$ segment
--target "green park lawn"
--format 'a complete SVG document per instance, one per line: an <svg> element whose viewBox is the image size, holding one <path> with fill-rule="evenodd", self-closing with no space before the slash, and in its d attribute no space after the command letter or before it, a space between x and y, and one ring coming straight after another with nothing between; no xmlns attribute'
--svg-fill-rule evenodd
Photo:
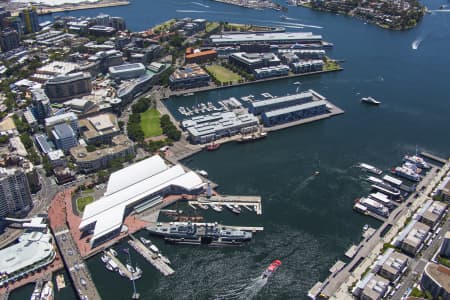
<svg viewBox="0 0 450 300"><path fill-rule="evenodd" d="M206 68L216 79L222 83L227 82L231 82L229 81L236 82L243 78L238 74L237 74L230 70L220 65L209 65L211 66L206 66Z"/></svg>
<svg viewBox="0 0 450 300"><path fill-rule="evenodd" d="M77 208L77 209L80 213L84 211L85 207L85 206L94 201L94 197L92 196L87 196L79 198L76 200Z"/></svg>
<svg viewBox="0 0 450 300"><path fill-rule="evenodd" d="M145 138L157 136L164 134L160 125L160 115L159 111L153 108L154 109L149 109L140 115L141 117L141 122L140 124L142 129L144 133Z"/></svg>

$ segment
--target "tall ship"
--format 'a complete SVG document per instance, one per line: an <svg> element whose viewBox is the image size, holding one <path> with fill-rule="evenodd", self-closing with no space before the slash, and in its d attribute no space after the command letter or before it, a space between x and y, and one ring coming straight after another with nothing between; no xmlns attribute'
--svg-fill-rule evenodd
<svg viewBox="0 0 450 300"><path fill-rule="evenodd" d="M412 163L423 169L429 169L430 167L430 166L423 158L416 155L412 155L412 156L405 155L403 158L404 161Z"/></svg>
<svg viewBox="0 0 450 300"><path fill-rule="evenodd" d="M383 182L384 183L376 183L372 184L372 188L373 188L385 194L396 197L400 196L400 190L388 184Z"/></svg>
<svg viewBox="0 0 450 300"><path fill-rule="evenodd" d="M197 245L204 244L213 246L230 245L238 245L243 243L252 239L252 233L236 229L232 229L227 226L221 225L216 222L214 223L203 223L181 222L172 222L168 223L159 223L154 227L148 227L147 230L152 234L163 237L168 242L179 244L188 244Z"/></svg>
<svg viewBox="0 0 450 300"><path fill-rule="evenodd" d="M382 170L379 169L371 165L364 163L359 163L358 166L359 167L363 170L374 174L378 175L382 174Z"/></svg>
<svg viewBox="0 0 450 300"><path fill-rule="evenodd" d="M394 174L400 177L402 177L412 181L416 181L416 182L420 181L421 177L414 171L408 168L404 167L396 167L391 170L391 172Z"/></svg>
<svg viewBox="0 0 450 300"><path fill-rule="evenodd" d="M384 217L388 217L389 216L389 212L388 208L383 205L372 199L366 198L365 199L364 197L359 199L359 203L363 205L370 211L374 213Z"/></svg>
<svg viewBox="0 0 450 300"><path fill-rule="evenodd" d="M280 260L276 259L278 260L274 260L265 270L262 274L262 278L267 278L271 276L281 265L282 264Z"/></svg>

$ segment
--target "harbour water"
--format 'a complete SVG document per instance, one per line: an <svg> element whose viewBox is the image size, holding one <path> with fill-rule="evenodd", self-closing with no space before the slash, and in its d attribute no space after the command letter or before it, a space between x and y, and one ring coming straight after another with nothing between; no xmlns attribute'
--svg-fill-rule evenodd
<svg viewBox="0 0 450 300"><path fill-rule="evenodd" d="M204 0L193 2L178 0L157 1L135 0L128 6L68 13L75 16L94 16L101 12L125 17L130 30L142 30L170 18L194 17L233 22L290 26L287 30L300 30L301 23L322 28L304 28L322 35L336 46L328 53L331 57L345 60L344 71L287 81L277 81L242 87L225 89L168 100L167 105L173 112L180 106L190 106L199 103L268 92L276 96L295 92L295 81L301 80L301 89L315 89L344 110L345 114L329 119L273 133L267 139L248 144L225 144L218 151L201 153L186 161L187 165L193 169L206 169L211 179L220 184L219 191L228 194L260 194L263 200L263 216L248 212L236 216L225 210L221 213L206 212L207 221L214 220L224 224L264 226L264 232L256 234L252 241L240 247L214 248L166 245L156 238L151 238L171 261L176 273L166 278L133 251L133 257L144 271L142 278L136 282L142 299L213 299L223 296L227 299L306 299L306 293L316 281L324 279L337 259L345 260L344 253L351 244L360 240L362 226L367 223L376 228L379 223L352 211L353 200L369 192L369 185L355 164L362 161L372 164L385 170L398 163L403 154L414 152L417 144L420 149L443 156L449 156L450 103L449 98L450 61L449 57L450 41L450 13L427 14L417 28L404 32L388 31L352 18L316 12L304 8L290 7L283 21L279 12L250 10ZM103 299L129 299L132 292L131 283L105 269L98 256L87 262ZM279 259L284 263L274 276L264 283L254 281L273 259ZM372 96L382 102L379 108L359 103L360 97ZM431 8L438 8L445 0L435 0L425 3ZM11 299L23 299L23 289L12 294ZM70 299L70 297L57 295L55 299ZM320 176L313 176L315 171L320 171ZM128 247L125 242L116 247Z"/></svg>

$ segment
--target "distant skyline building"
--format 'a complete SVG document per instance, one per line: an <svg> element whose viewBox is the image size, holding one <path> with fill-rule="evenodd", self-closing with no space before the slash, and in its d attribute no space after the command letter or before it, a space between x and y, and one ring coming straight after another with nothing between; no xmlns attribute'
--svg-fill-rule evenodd
<svg viewBox="0 0 450 300"><path fill-rule="evenodd" d="M32 199L28 182L27 177L23 169L19 168L0 168L0 217L11 216L22 216L30 210L32 206Z"/></svg>
<svg viewBox="0 0 450 300"><path fill-rule="evenodd" d="M38 32L40 29L38 17L38 15L35 8L34 7L30 7L22 10L19 14L19 16L22 22L24 28L24 32L27 33L31 33Z"/></svg>
<svg viewBox="0 0 450 300"><path fill-rule="evenodd" d="M1 31L0 36L0 45L2 52L5 52L18 48L20 44L20 39L19 35L17 31L11 28L6 28L5 30Z"/></svg>

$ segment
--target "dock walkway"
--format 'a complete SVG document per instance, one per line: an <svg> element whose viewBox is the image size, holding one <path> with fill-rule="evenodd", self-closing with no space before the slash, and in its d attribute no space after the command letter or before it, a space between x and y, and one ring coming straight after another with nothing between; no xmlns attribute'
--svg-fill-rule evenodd
<svg viewBox="0 0 450 300"><path fill-rule="evenodd" d="M440 163L445 164L447 163L447 160L443 158L437 156L427 152L421 152L420 155L426 158L436 161Z"/></svg>
<svg viewBox="0 0 450 300"><path fill-rule="evenodd" d="M132 274L120 260L108 251L103 252L117 265L119 269L127 278L131 280L133 279L133 275Z"/></svg>
<svg viewBox="0 0 450 300"><path fill-rule="evenodd" d="M132 247L140 254L151 264L165 276L173 275L176 272L158 256L154 253L141 242L133 236L131 235L130 234L131 240L128 240L129 245Z"/></svg>
<svg viewBox="0 0 450 300"><path fill-rule="evenodd" d="M254 207L255 211L257 215L262 215L262 205L260 196L251 196L229 195L214 195L210 197L201 196L197 198L197 201L190 201L193 205L200 203L207 203L220 205L229 204L241 206L247 206Z"/></svg>

